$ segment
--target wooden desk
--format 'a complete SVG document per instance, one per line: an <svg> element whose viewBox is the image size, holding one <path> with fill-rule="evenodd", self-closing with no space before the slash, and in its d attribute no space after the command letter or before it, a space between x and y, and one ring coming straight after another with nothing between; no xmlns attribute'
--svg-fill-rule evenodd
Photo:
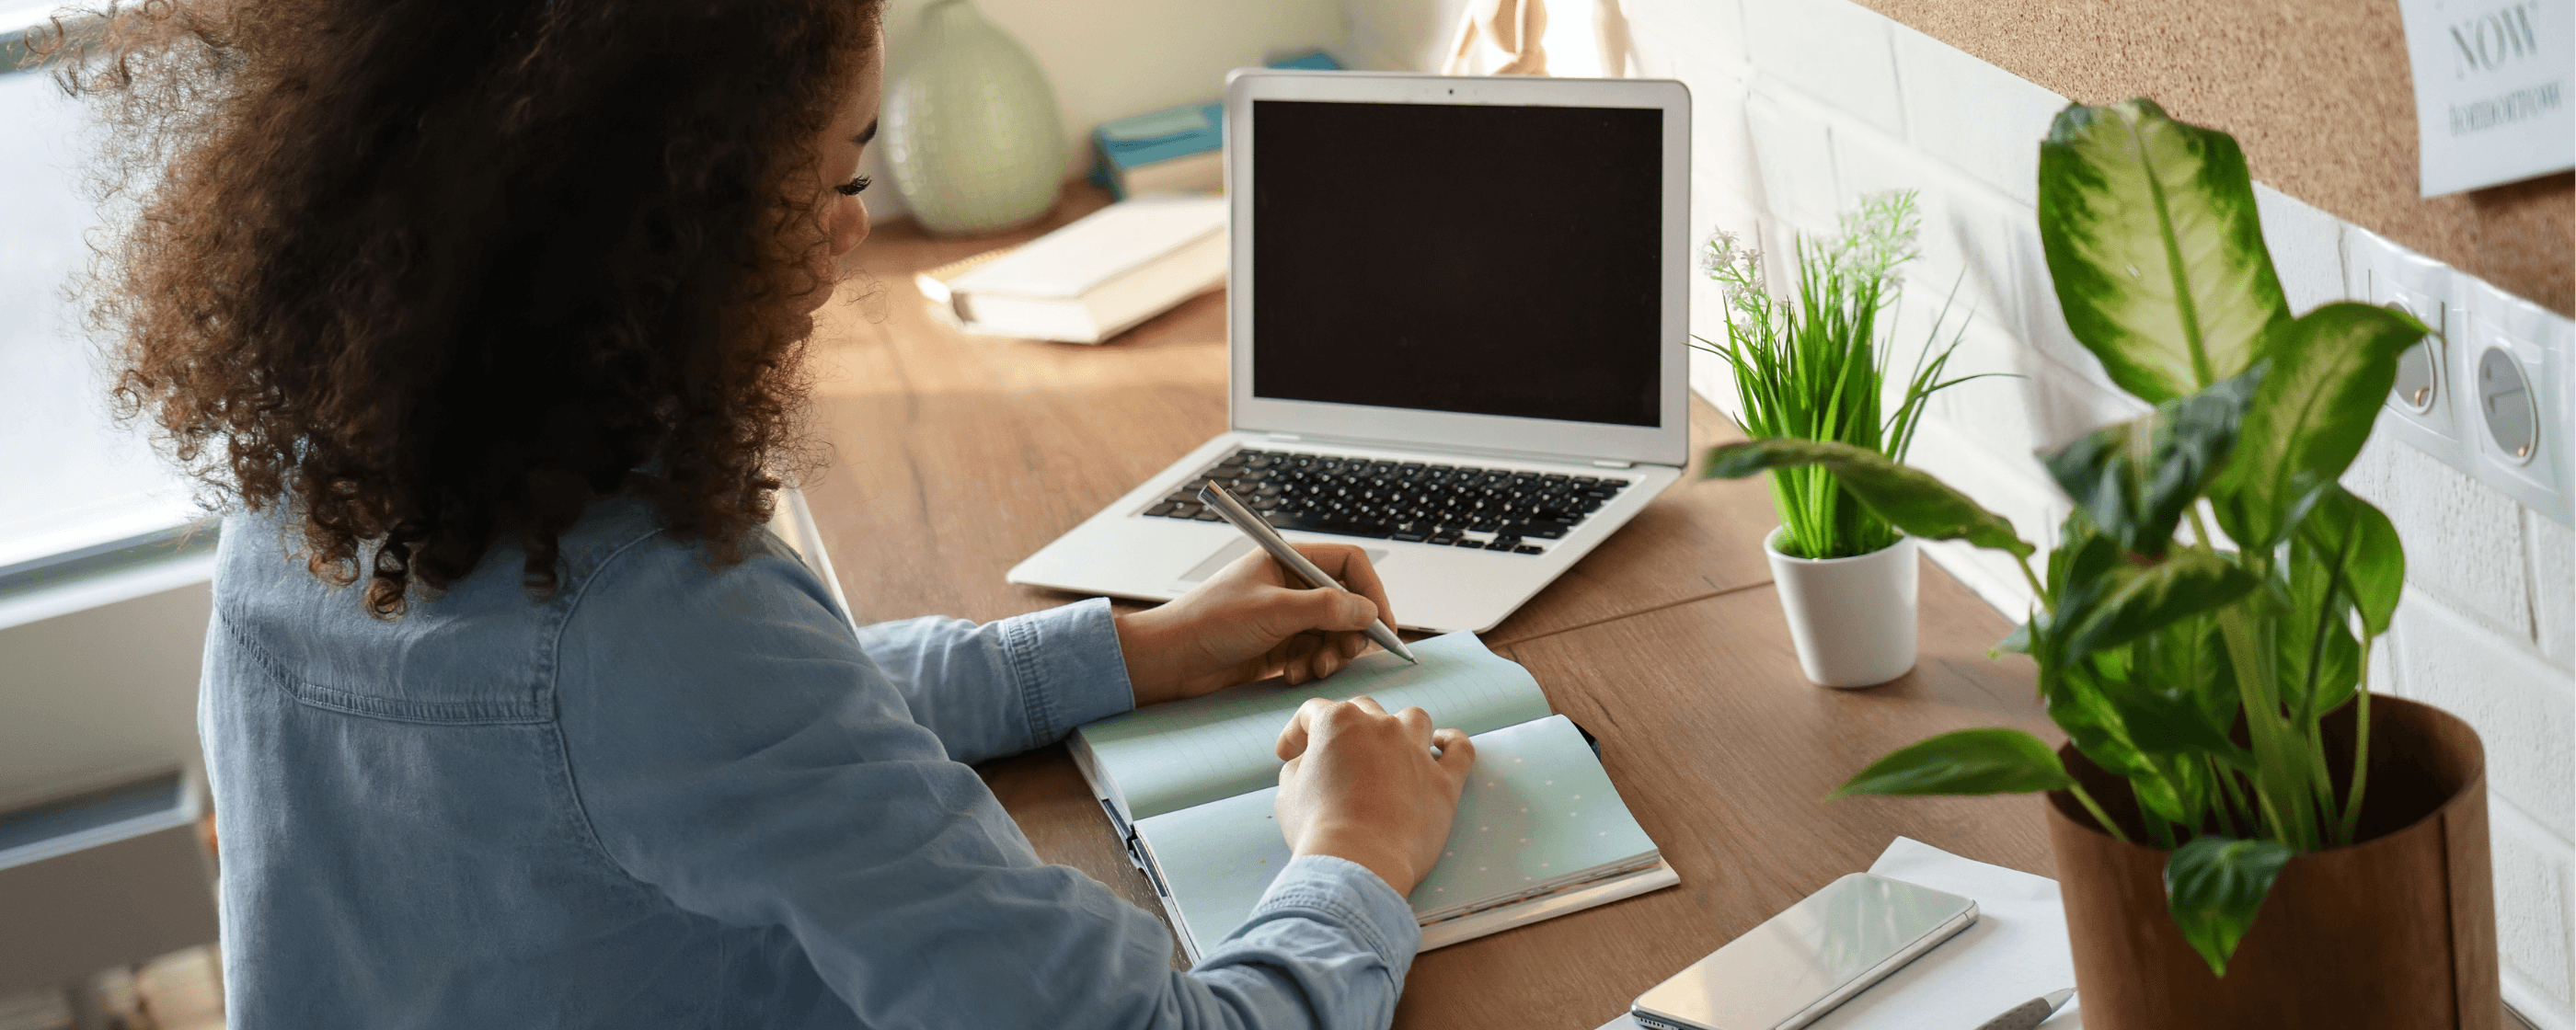
<svg viewBox="0 0 2576 1030"><path fill-rule="evenodd" d="M1801 678L1758 543L1773 524L1767 488L1752 480L1677 486L1491 634L1486 643L1531 669L1556 708L1602 736L1605 767L1683 881L1678 887L1422 955L1414 967L1396 1020L1400 1027L1597 1027L1638 993L1840 875L1865 869L1895 835L1910 836L1966 856L2046 875L2053 871L2037 798L1818 799L1883 752L1938 731L2009 724L2062 741L2037 704L2028 659L1988 660L1984 652L2011 624L1928 563L1921 578L1921 660L1910 675L1860 692L1816 688ZM961 337L934 319L910 282L911 273L1056 226L1105 202L1088 188L1076 190L1042 226L1010 237L926 240L907 222L881 227L860 253L874 289L851 286L824 314L815 352L817 417L834 465L807 493L857 618L864 622L935 613L986 621L1068 602L1068 595L1005 584L1006 569L1225 427L1226 324L1222 294L1204 295L1100 348ZM1161 912L1146 881L1129 865L1061 747L989 764L981 772L1044 857L1084 870L1148 911ZM1694 398L1692 435L1698 447L1737 437L1725 418Z"/></svg>

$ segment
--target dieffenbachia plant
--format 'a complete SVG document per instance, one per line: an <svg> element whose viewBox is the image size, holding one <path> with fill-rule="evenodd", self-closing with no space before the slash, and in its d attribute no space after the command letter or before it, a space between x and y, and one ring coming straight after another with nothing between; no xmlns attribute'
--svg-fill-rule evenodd
<svg viewBox="0 0 2576 1030"><path fill-rule="evenodd" d="M2366 654L2386 629L2403 585L2403 550L2387 516L2336 484L2370 432L2400 356L2429 330L2402 312L2342 301L2292 317L2266 250L2243 154L2229 135L2176 121L2142 98L2109 107L2068 106L2041 145L2038 216L2048 266L2069 327L2120 387L2154 405L2152 414L2101 429L2042 458L2074 504L2040 573L2011 524L1935 478L1858 447L1772 438L1712 449L1702 472L1722 478L1811 464L1828 467L1856 500L1915 537L1960 540L2013 553L2038 598L2033 612L1998 648L2032 655L2046 712L2090 761L2128 781L2148 842L2169 852L2164 877L2172 918L2219 976L2288 858L2353 842L2364 800L2370 736ZM1916 795L2068 790L2111 835L2128 835L2066 771L2049 745L2020 730L1984 728L1939 735L1884 756L1834 793ZM2348 704L2357 705L2351 772L2343 783L2331 774L2320 720Z"/></svg>

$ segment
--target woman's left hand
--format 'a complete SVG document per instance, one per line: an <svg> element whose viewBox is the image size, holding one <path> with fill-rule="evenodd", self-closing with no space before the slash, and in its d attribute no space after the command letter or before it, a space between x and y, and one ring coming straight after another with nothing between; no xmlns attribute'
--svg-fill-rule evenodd
<svg viewBox="0 0 2576 1030"><path fill-rule="evenodd" d="M1370 647L1364 627L1381 619L1394 626L1382 585L1361 548L1344 544L1295 544L1298 551L1348 589L1306 588L1265 552L1254 549L1181 597L1152 610L1116 616L1117 633L1137 706L1196 696L1227 686L1280 676L1293 686L1337 672Z"/></svg>

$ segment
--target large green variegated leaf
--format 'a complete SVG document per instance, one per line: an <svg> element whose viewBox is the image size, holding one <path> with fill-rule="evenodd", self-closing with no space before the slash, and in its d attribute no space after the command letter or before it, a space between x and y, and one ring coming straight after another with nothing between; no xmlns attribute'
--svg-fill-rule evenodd
<svg viewBox="0 0 2576 1030"><path fill-rule="evenodd" d="M2167 780L2154 756L2192 750L2187 746L2172 743L2167 731L2188 730L2190 713L2175 713L2173 707L2139 695L2128 677L2131 671L2122 658L2125 648L2098 652L2058 674L2042 674L2042 693L2050 718L2066 731L2077 748L2100 767L2128 779L2135 799L2169 823L2188 819L2181 797Z"/></svg>
<svg viewBox="0 0 2576 1030"><path fill-rule="evenodd" d="M2231 762L2241 761L2244 751L2228 738L2229 724L2211 718L2200 704L2201 694L2193 685L2164 678L2156 651L2162 640L2162 633L2142 637L2130 645L2134 661L2120 678L2103 677L2096 680L2108 704L2118 713L2134 746L2144 753L2160 755L2214 755Z"/></svg>
<svg viewBox="0 0 2576 1030"><path fill-rule="evenodd" d="M2026 556L2035 549L2018 537L2009 522L1925 472L1897 463L1873 451L1845 444L1785 437L1777 437L1727 445L1707 451L1702 468L1703 478L1740 478L1762 470L1816 464L1830 469L1848 493L1881 518L1912 536L1925 539L1965 539L1974 544Z"/></svg>
<svg viewBox="0 0 2576 1030"><path fill-rule="evenodd" d="M2055 616L2061 623L2071 625L2068 637L2057 653L2069 660L2106 648L2117 646L2178 621L2218 609L2253 590L2259 584L2251 574L2207 551L2186 551L2156 565L2124 577L2087 610L2075 613L2062 603Z"/></svg>
<svg viewBox="0 0 2576 1030"><path fill-rule="evenodd" d="M2123 389L2154 403L2185 396L2239 374L2262 356L2262 338L2270 326L2290 316L2265 246L2243 153L2227 134L2176 122L2151 101L2142 98L2104 107L2071 105L2059 114L2040 154L2038 218L2046 260L2069 327Z"/></svg>
<svg viewBox="0 0 2576 1030"><path fill-rule="evenodd" d="M2402 591L2405 561L2402 544L2387 515L2339 486L2327 488L2301 522L2292 540L2290 574L2293 583L2334 579L2339 562L2341 588L2360 614L2366 631L2374 636L2386 633Z"/></svg>
<svg viewBox="0 0 2576 1030"><path fill-rule="evenodd" d="M2180 756L2160 763L2166 779L2177 796L2178 808L2187 813L2207 813L2220 799L2220 787L2208 763L2191 756ZM2187 815L2171 822L2188 827L2193 817Z"/></svg>
<svg viewBox="0 0 2576 1030"><path fill-rule="evenodd" d="M2061 612L2071 603L2078 610L2089 606L2088 595L2097 595L2113 586L2108 580L2123 568L2117 543L2101 533L2079 508L2062 520L2059 532L2059 545L2048 555L2046 587Z"/></svg>
<svg viewBox="0 0 2576 1030"><path fill-rule="evenodd" d="M2044 459L2049 472L2096 526L2127 550L2147 557L2161 557L2168 549L2180 519L2224 461L2235 440L2240 421L2261 380L2265 366L2259 362L2251 369L2199 392L2160 403L2152 415L2102 428Z"/></svg>
<svg viewBox="0 0 2576 1030"><path fill-rule="evenodd" d="M2098 684L2104 671L2099 660L2074 662L2062 667L2042 663L2038 686L2050 720L2068 733L2071 742L2096 765L2115 774L2132 779L2151 775L2153 771L2130 735L2126 722Z"/></svg>
<svg viewBox="0 0 2576 1030"><path fill-rule="evenodd" d="M2359 646L2344 617L2350 606L2340 599L2320 604L2313 598L2295 600L2280 622L2277 665L2281 701L2300 717L2328 715L2352 699L2358 685L2362 658Z"/></svg>
<svg viewBox="0 0 2576 1030"><path fill-rule="evenodd" d="M2252 927L2267 894L2294 852L2288 846L2272 840L2241 840L2203 835L2175 849L2168 857L2165 874L2170 912L2187 939L2209 965L2214 975L2223 977L2237 945Z"/></svg>
<svg viewBox="0 0 2576 1030"><path fill-rule="evenodd" d="M2033 623L2025 622L2016 627L1989 649L1989 658L1996 658L2005 653L2022 654L2027 655L2031 653L2032 644Z"/></svg>
<svg viewBox="0 0 2576 1030"><path fill-rule="evenodd" d="M2367 633L2385 633L2403 586L2403 548L2385 514L2337 485L2324 490L2291 535L2282 593L2288 604L2277 635L2280 696L2296 714L2321 716L2337 709L2357 691L2363 661L2362 646L2350 628L2351 615L2358 611Z"/></svg>
<svg viewBox="0 0 2576 1030"><path fill-rule="evenodd" d="M1979 728L1955 731L1929 738L1885 755L1828 796L1838 798L1859 794L1912 795L2018 793L2062 789L2073 782L2051 748L2027 732L2006 728Z"/></svg>
<svg viewBox="0 0 2576 1030"><path fill-rule="evenodd" d="M2135 679L2146 688L2161 694L2188 698L2199 725L2185 731L2202 742L2227 741L2224 747L2209 747L2208 752L2237 765L2250 761L2250 755L2228 738L2241 704L2232 665L2227 659L2215 615L2204 614L2174 622L2138 640L2132 645L2137 654Z"/></svg>
<svg viewBox="0 0 2576 1030"><path fill-rule="evenodd" d="M2425 336L2426 326L2402 312L2351 302L2327 303L2282 326L2268 353L2271 364L2240 427L2237 450L2209 494L2222 528L2241 546L2251 550L2272 546L2341 475L2367 438L2394 380L2397 356Z"/></svg>

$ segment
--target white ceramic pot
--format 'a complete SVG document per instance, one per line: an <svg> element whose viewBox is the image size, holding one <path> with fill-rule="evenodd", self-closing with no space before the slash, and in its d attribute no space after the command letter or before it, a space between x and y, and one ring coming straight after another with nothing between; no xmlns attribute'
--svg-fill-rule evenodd
<svg viewBox="0 0 2576 1030"><path fill-rule="evenodd" d="M1804 674L1818 686L1859 687L1881 684L1905 674L1916 662L1918 573L1916 540L1902 536L1894 545L1868 554L1835 559L1807 559L1785 555L1776 547L1786 532L1785 526L1765 539L1765 550Z"/></svg>

